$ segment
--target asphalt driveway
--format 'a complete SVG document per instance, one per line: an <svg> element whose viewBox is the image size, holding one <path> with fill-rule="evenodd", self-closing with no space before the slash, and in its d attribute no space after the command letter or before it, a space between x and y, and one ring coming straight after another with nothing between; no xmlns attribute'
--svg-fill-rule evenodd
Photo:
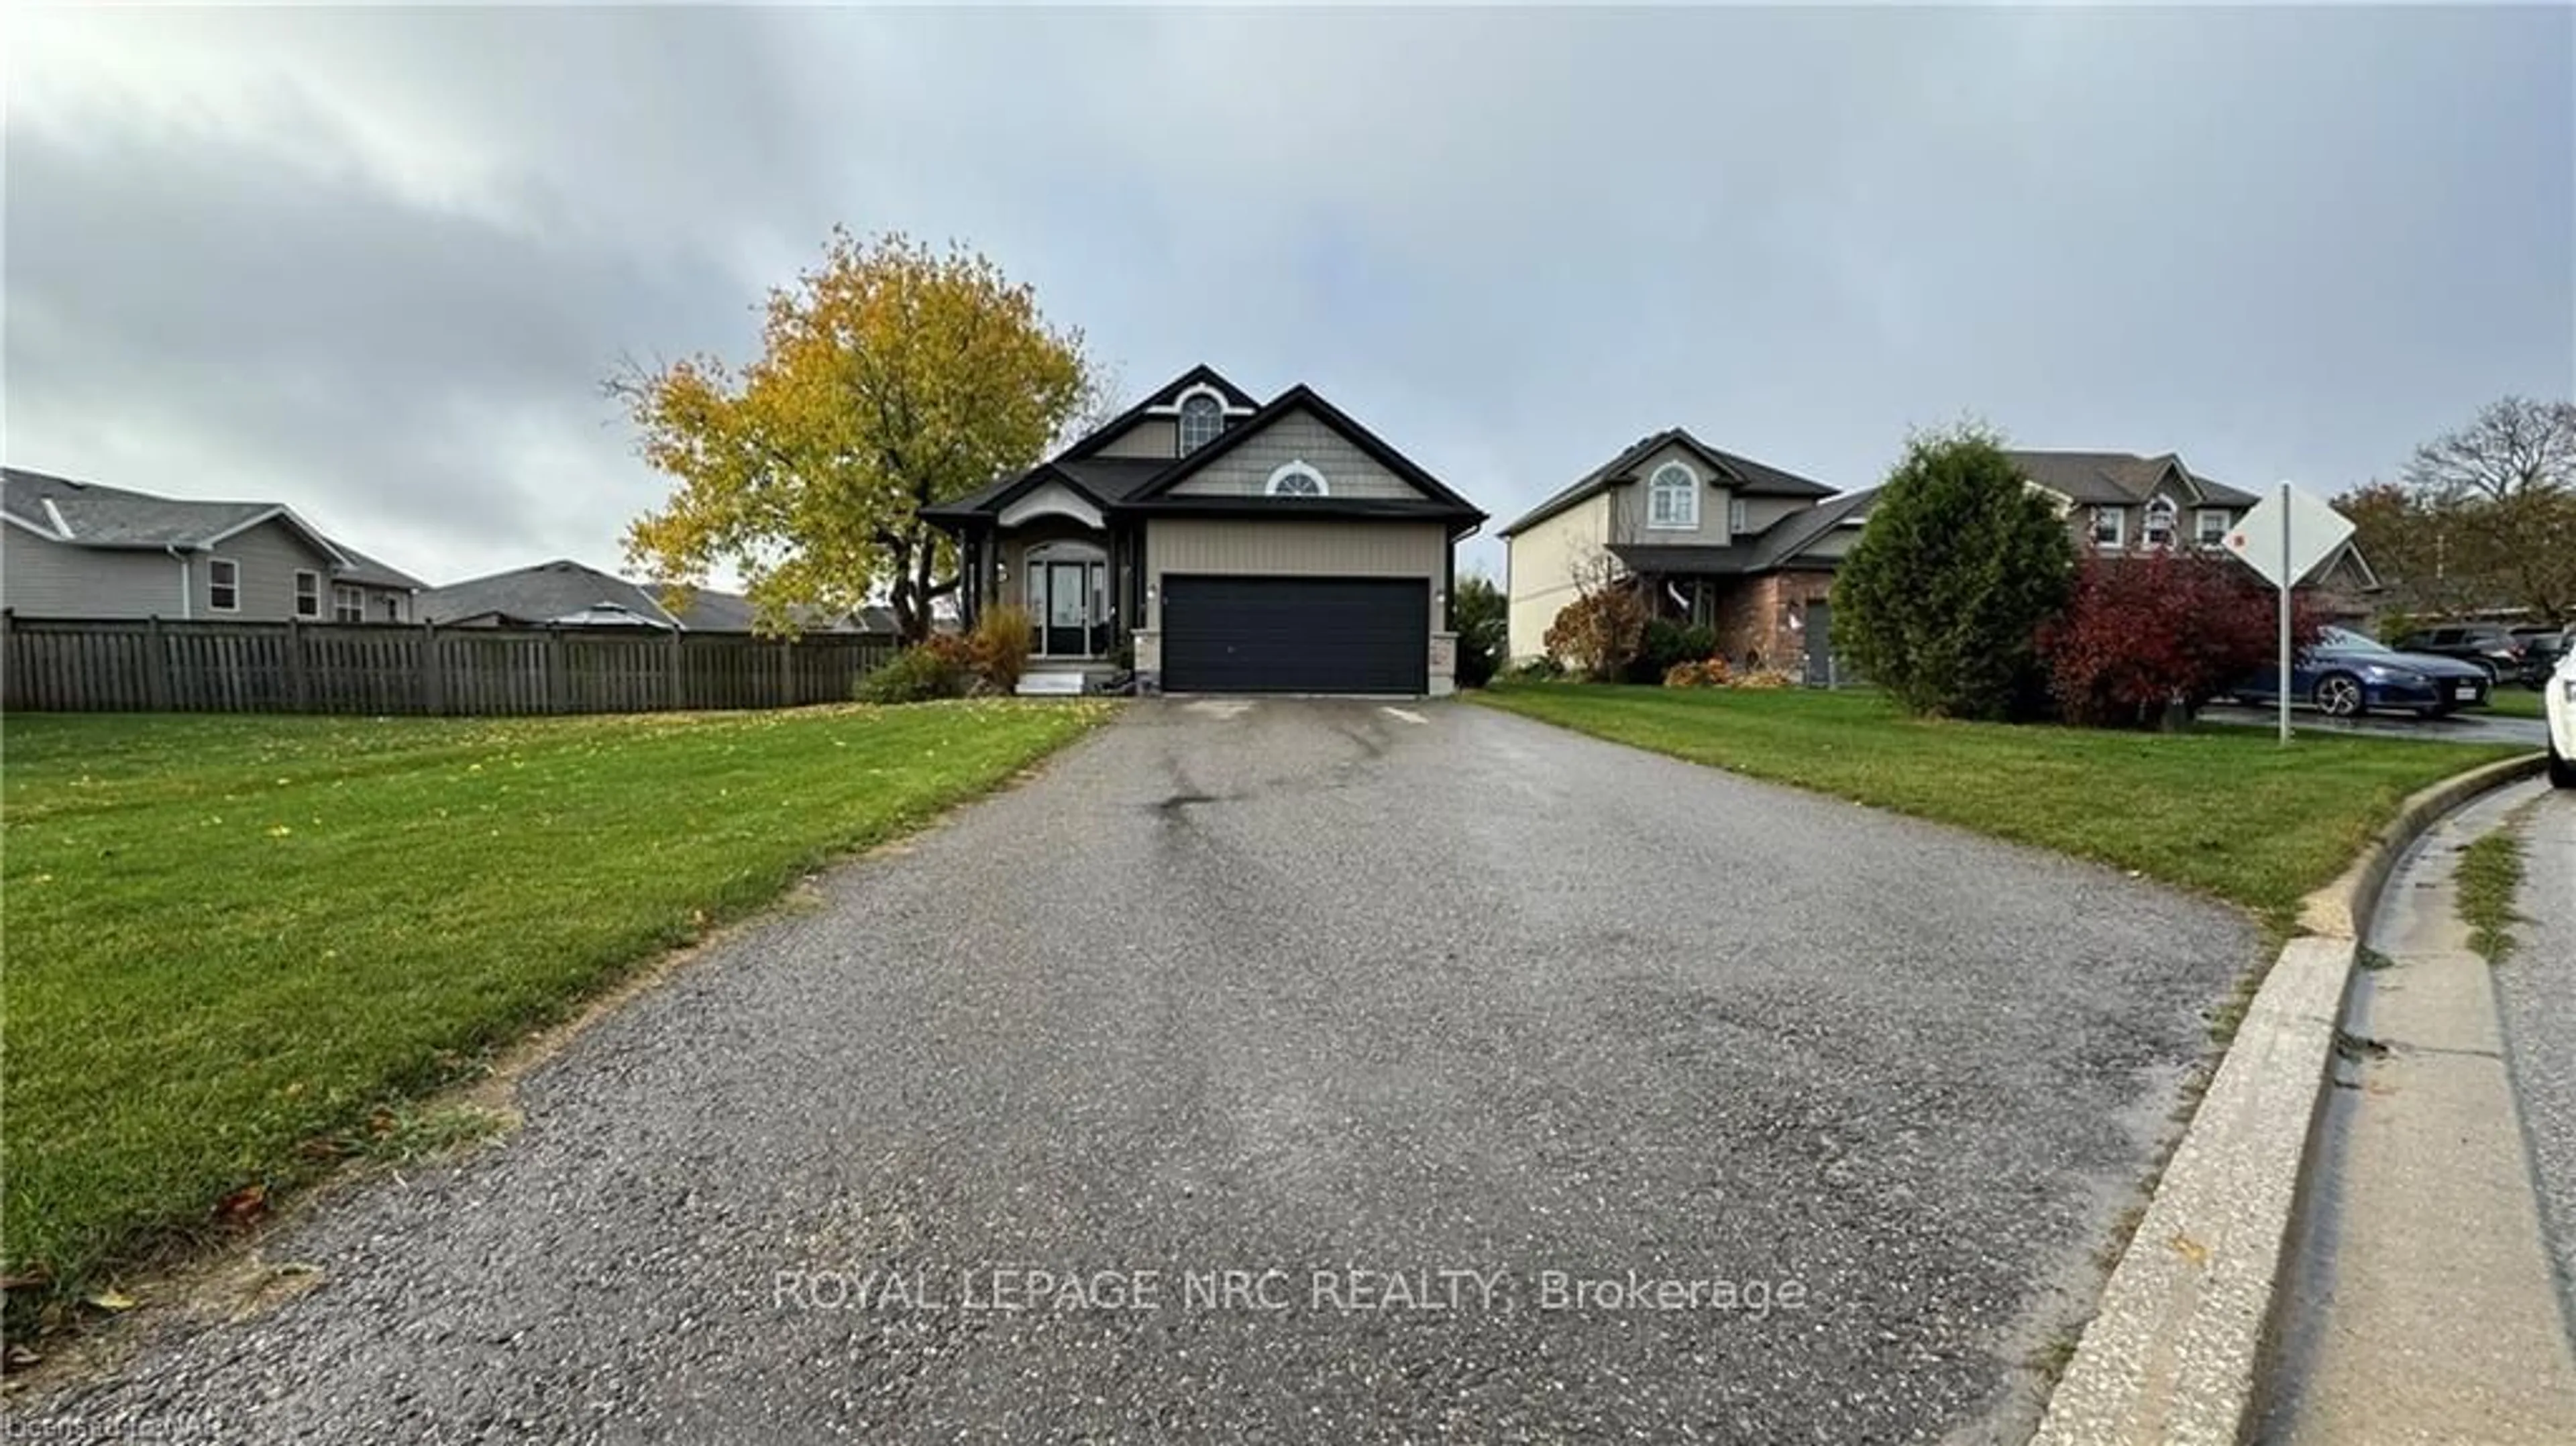
<svg viewBox="0 0 2576 1446"><path fill-rule="evenodd" d="M319 1286L238 1322L161 1321L117 1379L37 1413L171 1440L540 1441L1659 1439L1870 1441L2019 1438L2034 1417L2024 1357L2090 1306L2094 1250L2142 1172L2204 1037L2202 1012L2254 958L2253 933L2234 913L2098 869L1648 755L1463 704L1143 703L1028 784L821 882L822 901L741 933L589 1032L525 1085L526 1127L465 1162L366 1187L271 1241L268 1257L318 1266Z"/></svg>

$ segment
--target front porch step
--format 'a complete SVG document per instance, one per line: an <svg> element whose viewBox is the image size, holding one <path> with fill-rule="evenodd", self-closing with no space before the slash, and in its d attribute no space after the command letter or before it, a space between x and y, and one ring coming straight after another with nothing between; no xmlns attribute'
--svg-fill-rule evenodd
<svg viewBox="0 0 2576 1446"><path fill-rule="evenodd" d="M1086 691L1088 681L1086 673L1080 670L1063 670L1059 671L1028 671L1020 678L1015 689L1016 694L1024 696L1055 696L1078 695Z"/></svg>

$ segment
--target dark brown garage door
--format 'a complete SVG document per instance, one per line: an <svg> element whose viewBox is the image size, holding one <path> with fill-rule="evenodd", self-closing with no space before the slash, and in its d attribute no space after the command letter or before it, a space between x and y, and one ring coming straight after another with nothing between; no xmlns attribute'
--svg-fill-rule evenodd
<svg viewBox="0 0 2576 1446"><path fill-rule="evenodd" d="M1162 683L1167 692L1427 693L1429 583L1418 579L1166 575L1162 580Z"/></svg>

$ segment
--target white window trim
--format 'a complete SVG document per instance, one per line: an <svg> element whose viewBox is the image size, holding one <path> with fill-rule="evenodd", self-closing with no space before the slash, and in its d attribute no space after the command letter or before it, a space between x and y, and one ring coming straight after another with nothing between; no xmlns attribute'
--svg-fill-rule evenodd
<svg viewBox="0 0 2576 1446"><path fill-rule="evenodd" d="M318 620L322 617L323 598L321 576L318 572L308 569L297 569L294 573L294 615L300 619L307 618ZM310 611L305 607L309 598L311 605Z"/></svg>
<svg viewBox="0 0 2576 1446"><path fill-rule="evenodd" d="M241 570L237 559L215 556L208 558L208 607L210 612L235 613L240 612L241 590ZM229 587L233 600L229 606L216 602L218 587ZM232 581L227 585L218 582L216 576L218 568L230 568Z"/></svg>
<svg viewBox="0 0 2576 1446"><path fill-rule="evenodd" d="M1300 458L1280 465L1269 474L1265 487L1265 495L1274 496L1282 495L1282 482L1291 477L1302 477L1312 480L1317 487L1314 496L1327 497L1331 496L1329 482L1322 473ZM1308 494L1287 494L1301 497Z"/></svg>
<svg viewBox="0 0 2576 1446"><path fill-rule="evenodd" d="M332 620L336 623L352 621L341 617L343 594L353 599L353 609L356 614L354 621L363 623L365 619L365 593L363 588L352 584L335 583L332 588Z"/></svg>
<svg viewBox="0 0 2576 1446"><path fill-rule="evenodd" d="M2170 497L2158 496L2150 500L2142 509L2142 544L2149 547L2163 546L2169 548L2174 546L2180 535L2181 515L2179 506ZM2161 545L2156 541L2155 526L2159 514L2165 519L2165 536Z"/></svg>
<svg viewBox="0 0 2576 1446"><path fill-rule="evenodd" d="M1208 445L1224 434L1227 422L1227 408L1224 396L1202 383L1181 394L1174 402L1175 445L1177 454L1186 456L1203 446ZM1216 431L1194 447L1190 444L1186 434L1189 404L1202 396L1215 404Z"/></svg>
<svg viewBox="0 0 2576 1446"><path fill-rule="evenodd" d="M2221 547L2234 524L2224 508L2201 508L2194 511L2194 544L2203 547ZM2214 532L2203 524L2214 518L2219 523Z"/></svg>
<svg viewBox="0 0 2576 1446"><path fill-rule="evenodd" d="M2113 506L2095 506L2088 514L2088 537L2097 549L2109 551L2124 550L2126 545L2126 508ZM2112 537L2106 541L2100 537L2099 523L2106 514L2112 522Z"/></svg>
<svg viewBox="0 0 2576 1446"><path fill-rule="evenodd" d="M1746 499L1741 496L1730 496L1728 503L1728 529L1730 536L1742 535L1749 531L1747 524L1747 516L1748 512Z"/></svg>
<svg viewBox="0 0 2576 1446"><path fill-rule="evenodd" d="M1193 397L1204 395L1217 400L1222 415L1231 418L1251 415L1257 408L1239 405L1229 401L1223 392L1212 385L1203 382L1194 384L1179 394L1169 403L1146 408L1144 414L1158 416L1177 416L1181 405Z"/></svg>
<svg viewBox="0 0 2576 1446"><path fill-rule="evenodd" d="M1693 468L1679 461L1668 461L1655 469L1646 482L1647 500L1645 525L1649 531L1695 531L1699 528L1701 479ZM1655 501L1658 492L1664 489L1666 475L1675 473L1686 479L1688 484L1683 494L1687 500L1684 520L1657 521Z"/></svg>

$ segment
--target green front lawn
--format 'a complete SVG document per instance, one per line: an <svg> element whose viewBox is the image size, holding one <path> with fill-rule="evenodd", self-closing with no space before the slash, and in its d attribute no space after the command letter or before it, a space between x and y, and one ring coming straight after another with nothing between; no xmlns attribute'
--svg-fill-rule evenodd
<svg viewBox="0 0 2576 1446"><path fill-rule="evenodd" d="M2172 735L1915 720L1875 691L1691 690L1550 683L1507 685L1476 695L1485 704L1632 745L2100 861L2239 903L2286 930L2300 896L2333 880L2409 794L2445 776L2526 750L2307 734L2286 749L2255 729L2219 729Z"/></svg>
<svg viewBox="0 0 2576 1446"><path fill-rule="evenodd" d="M2495 715L2526 718L2538 718L2543 716L2543 693L2514 683L2503 683L2492 689L2488 710Z"/></svg>
<svg viewBox="0 0 2576 1446"><path fill-rule="evenodd" d="M296 1184L388 1132L434 1135L402 1102L470 1074L482 1056L569 1009L640 960L766 902L817 863L892 837L998 783L1110 715L1108 705L992 701L897 708L528 720L362 720L292 717L15 717L5 720L0 932L5 948L5 1258L12 1272L41 1267L62 1291L89 1288L200 1227L232 1191Z"/></svg>

